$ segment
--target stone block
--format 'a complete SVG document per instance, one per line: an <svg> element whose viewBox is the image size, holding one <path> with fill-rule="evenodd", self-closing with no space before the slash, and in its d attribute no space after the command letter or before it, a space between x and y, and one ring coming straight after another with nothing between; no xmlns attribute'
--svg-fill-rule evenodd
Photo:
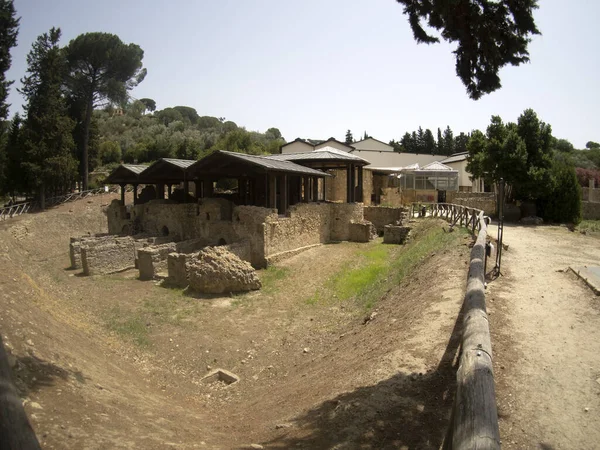
<svg viewBox="0 0 600 450"><path fill-rule="evenodd" d="M172 286L185 288L189 285L187 263L193 256L192 254L170 253L167 258L167 262L168 274L167 283Z"/></svg>
<svg viewBox="0 0 600 450"><path fill-rule="evenodd" d="M411 228L409 227L390 225L386 225L384 228L384 243L391 244L404 244L408 237Z"/></svg>
<svg viewBox="0 0 600 450"><path fill-rule="evenodd" d="M129 269L135 267L135 252L134 239L130 237L120 237L98 242L100 243L87 241L81 247L81 258L84 275L92 275L109 274Z"/></svg>
<svg viewBox="0 0 600 450"><path fill-rule="evenodd" d="M350 224L350 241L355 242L368 242L378 236L374 225L368 221L364 221L362 222L354 222Z"/></svg>

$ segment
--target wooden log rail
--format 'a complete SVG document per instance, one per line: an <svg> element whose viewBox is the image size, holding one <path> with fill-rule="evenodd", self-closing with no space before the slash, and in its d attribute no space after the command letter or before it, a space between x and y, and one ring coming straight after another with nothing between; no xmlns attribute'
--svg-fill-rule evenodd
<svg viewBox="0 0 600 450"><path fill-rule="evenodd" d="M50 207L91 196L108 193L115 193L119 191L118 187L110 186L107 192L104 187L100 188L53 197L46 199L46 207ZM28 202L20 203L10 206L0 208L0 220L6 220L30 212L38 211L40 208L39 202L35 201L33 202Z"/></svg>
<svg viewBox="0 0 600 450"><path fill-rule="evenodd" d="M440 203L413 203L411 210L411 218L415 214L442 218L454 225L459 224L467 227L474 233L478 231L477 239L471 251L466 293L464 299L461 348L457 373L457 385L451 423L444 447L455 450L479 449L492 450L500 449L500 440L492 361L491 338L485 300L485 266L488 219L481 210L460 205Z"/></svg>
<svg viewBox="0 0 600 450"><path fill-rule="evenodd" d="M479 449L500 450L500 440L492 361L491 339L485 301L485 267L487 232L487 219L481 211L477 217L479 233L475 244L471 252L466 294L464 300L463 328L460 359L457 374L457 385L451 429L451 442L453 450Z"/></svg>
<svg viewBox="0 0 600 450"><path fill-rule="evenodd" d="M0 450L36 450L40 448L37 438L29 422L22 403L12 382L10 366L8 360L2 341L0 336Z"/></svg>

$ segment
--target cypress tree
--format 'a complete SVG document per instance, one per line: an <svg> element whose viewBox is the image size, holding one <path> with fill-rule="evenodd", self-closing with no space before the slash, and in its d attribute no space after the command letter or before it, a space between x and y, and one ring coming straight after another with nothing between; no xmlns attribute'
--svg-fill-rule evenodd
<svg viewBox="0 0 600 450"><path fill-rule="evenodd" d="M72 135L74 124L73 120L68 116L66 102L62 92L62 87L66 69L66 60L58 44L61 34L60 29L52 28L49 33L45 33L38 37L27 57L28 68L26 77L21 80L23 87L19 91L27 101L25 108L27 114L21 134L21 147L23 151L23 165L29 185L34 188L39 197L40 204L44 209L47 192L62 193L71 186L76 176L77 163L73 157L74 143Z"/></svg>

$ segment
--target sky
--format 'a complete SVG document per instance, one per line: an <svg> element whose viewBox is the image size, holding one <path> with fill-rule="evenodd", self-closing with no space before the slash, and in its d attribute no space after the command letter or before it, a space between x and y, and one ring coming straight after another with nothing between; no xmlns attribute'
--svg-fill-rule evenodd
<svg viewBox="0 0 600 450"><path fill-rule="evenodd" d="M505 67L500 72L503 88L476 101L469 99L463 85L455 73L454 46L444 42L432 45L416 44L401 5L393 0L311 0L293 1L269 0L106 0L14 0L21 23L17 47L12 50L13 63L7 79L19 80L25 74L27 53L36 37L54 26L62 28L64 45L81 33L99 31L117 34L124 42L138 44L144 51L143 62L149 73L144 81L130 93L134 98L154 98L159 109L179 105L193 106L199 114L226 118L250 130L263 131L276 126L289 142L297 137L319 139L333 137L343 140L349 128L357 139L365 132L385 143L421 126L434 132L449 125L455 133L487 128L492 115L500 115L504 121L515 121L526 108L534 108L541 120L552 125L554 136L570 140L579 149L588 141L600 141L600 90L597 83L600 72L600 36L597 32L600 2L596 0L542 0L533 15L543 36L535 36L529 47L531 62L517 67ZM11 114L19 110L24 100L16 91L17 80L10 92Z"/></svg>

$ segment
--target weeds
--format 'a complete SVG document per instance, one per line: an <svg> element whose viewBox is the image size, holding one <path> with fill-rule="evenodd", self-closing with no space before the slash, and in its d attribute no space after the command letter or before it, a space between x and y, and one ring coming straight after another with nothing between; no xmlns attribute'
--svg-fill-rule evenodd
<svg viewBox="0 0 600 450"><path fill-rule="evenodd" d="M125 315L119 308L114 308L110 313L107 319L107 325L108 329L116 333L121 337L132 340L136 344L141 347L146 347L150 346L150 341L148 337L148 330L145 319L141 315L137 314L127 317Z"/></svg>
<svg viewBox="0 0 600 450"><path fill-rule="evenodd" d="M289 269L282 267L278 267L272 265L263 271L260 278L262 286L262 291L267 294L272 294L277 292L278 288L278 281L282 280L288 275Z"/></svg>
<svg viewBox="0 0 600 450"><path fill-rule="evenodd" d="M600 220L583 220L578 226L578 228L580 232L592 233L600 233Z"/></svg>
<svg viewBox="0 0 600 450"><path fill-rule="evenodd" d="M441 250L468 232L464 229L458 228L452 233L445 232L436 220L422 221L414 232L414 236L406 245L401 247L379 243L372 248L359 254L357 261L348 264L329 279L324 287L306 300L307 305L314 305L326 302L327 297L342 302L354 300L361 311L369 311L375 307L378 301L383 295L410 275L421 262L435 252Z"/></svg>

